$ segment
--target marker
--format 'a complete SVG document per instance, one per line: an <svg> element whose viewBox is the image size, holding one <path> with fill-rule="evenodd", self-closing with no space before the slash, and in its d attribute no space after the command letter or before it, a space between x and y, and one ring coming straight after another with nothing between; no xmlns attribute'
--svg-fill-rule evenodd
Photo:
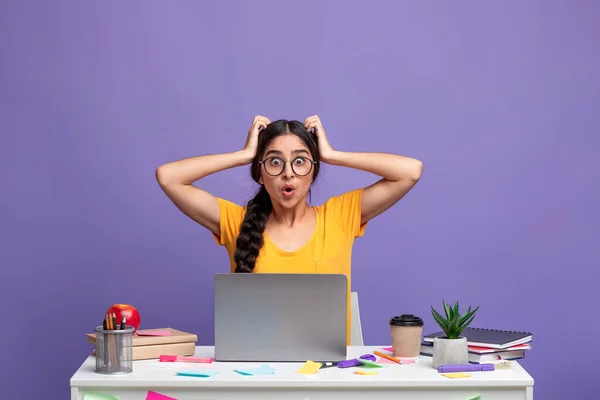
<svg viewBox="0 0 600 400"><path fill-rule="evenodd" d="M466 364L442 365L438 366L438 372L444 372L442 373L453 372L459 372L482 371L494 371L495 367L494 364L488 364Z"/></svg>
<svg viewBox="0 0 600 400"><path fill-rule="evenodd" d="M357 359L355 358L338 362L337 365L340 368L346 368L358 366L362 365L364 364ZM360 359L365 359L371 361L376 361L376 357L370 354L367 354L360 356Z"/></svg>
<svg viewBox="0 0 600 400"><path fill-rule="evenodd" d="M321 368L321 369L326 368L333 367L338 365L338 362L323 362Z"/></svg>
<svg viewBox="0 0 600 400"><path fill-rule="evenodd" d="M126 326L126 317L123 317L122 320L120 327L121 330L125 330Z"/></svg>

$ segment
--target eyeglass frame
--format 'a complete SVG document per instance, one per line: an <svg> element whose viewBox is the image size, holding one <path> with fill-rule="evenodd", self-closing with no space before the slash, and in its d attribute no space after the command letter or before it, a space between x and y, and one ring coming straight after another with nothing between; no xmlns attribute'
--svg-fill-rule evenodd
<svg viewBox="0 0 600 400"><path fill-rule="evenodd" d="M276 177L281 175L285 171L286 167L286 163L290 163L291 170L295 175L303 177L309 175L313 168L313 167L317 162L306 157L302 156L298 156L291 160L284 160L283 158L276 156L270 156L258 162L259 164L263 165L266 173L270 176ZM283 164L283 169L282 167L281 172L275 175L268 173L265 162L273 158L282 160ZM302 175L298 174L295 170L292 163L295 159L296 160L300 158L311 163L310 168L306 174Z"/></svg>

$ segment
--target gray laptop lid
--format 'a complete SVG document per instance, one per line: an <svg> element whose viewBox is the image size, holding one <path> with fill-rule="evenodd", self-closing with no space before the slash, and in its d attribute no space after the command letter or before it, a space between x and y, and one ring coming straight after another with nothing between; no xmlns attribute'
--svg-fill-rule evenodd
<svg viewBox="0 0 600 400"><path fill-rule="evenodd" d="M216 274L214 279L215 303L215 360L220 361L294 362L315 361L338 361L346 359L347 303L347 276L339 274L278 274L256 273L236 273L234 274Z"/></svg>

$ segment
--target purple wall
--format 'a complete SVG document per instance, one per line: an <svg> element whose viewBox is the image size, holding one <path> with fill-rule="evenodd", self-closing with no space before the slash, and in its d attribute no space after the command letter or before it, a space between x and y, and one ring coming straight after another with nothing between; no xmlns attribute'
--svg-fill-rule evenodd
<svg viewBox="0 0 600 400"><path fill-rule="evenodd" d="M2 385L6 399L67 398L70 377L92 349L83 336L98 324L110 303L129 302L141 309L143 328L170 326L198 333L200 345L213 343L212 275L228 269L226 254L207 232L177 211L155 184L154 169L162 163L191 155L240 150L253 115L299 119L319 113L334 148L351 151L391 151L420 158L426 164L422 181L400 204L369 224L366 236L355 244L353 289L360 293L366 344L389 344L388 317L409 311L425 317L428 332L435 330L428 306L441 306L441 299L482 306L473 326L533 331L534 347L522 362L536 380L536 400L595 396L593 345L583 342L597 333L598 253L593 247L599 236L598 107L600 100L598 2L566 1L438 2L299 2L123 2L1 2L0 11L1 250L3 377L15 377ZM327 166L313 191L314 203L377 179L370 174ZM202 185L217 195L241 202L248 200L254 187L245 167L207 178Z"/></svg>

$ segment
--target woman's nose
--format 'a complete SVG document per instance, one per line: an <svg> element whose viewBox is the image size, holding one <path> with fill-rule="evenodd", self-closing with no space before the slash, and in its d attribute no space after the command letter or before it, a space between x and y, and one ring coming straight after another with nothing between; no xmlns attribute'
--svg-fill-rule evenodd
<svg viewBox="0 0 600 400"><path fill-rule="evenodd" d="M291 164L287 162L285 162L284 165L284 169L282 174L285 178L289 178L293 176L294 174L294 173L291 167Z"/></svg>

